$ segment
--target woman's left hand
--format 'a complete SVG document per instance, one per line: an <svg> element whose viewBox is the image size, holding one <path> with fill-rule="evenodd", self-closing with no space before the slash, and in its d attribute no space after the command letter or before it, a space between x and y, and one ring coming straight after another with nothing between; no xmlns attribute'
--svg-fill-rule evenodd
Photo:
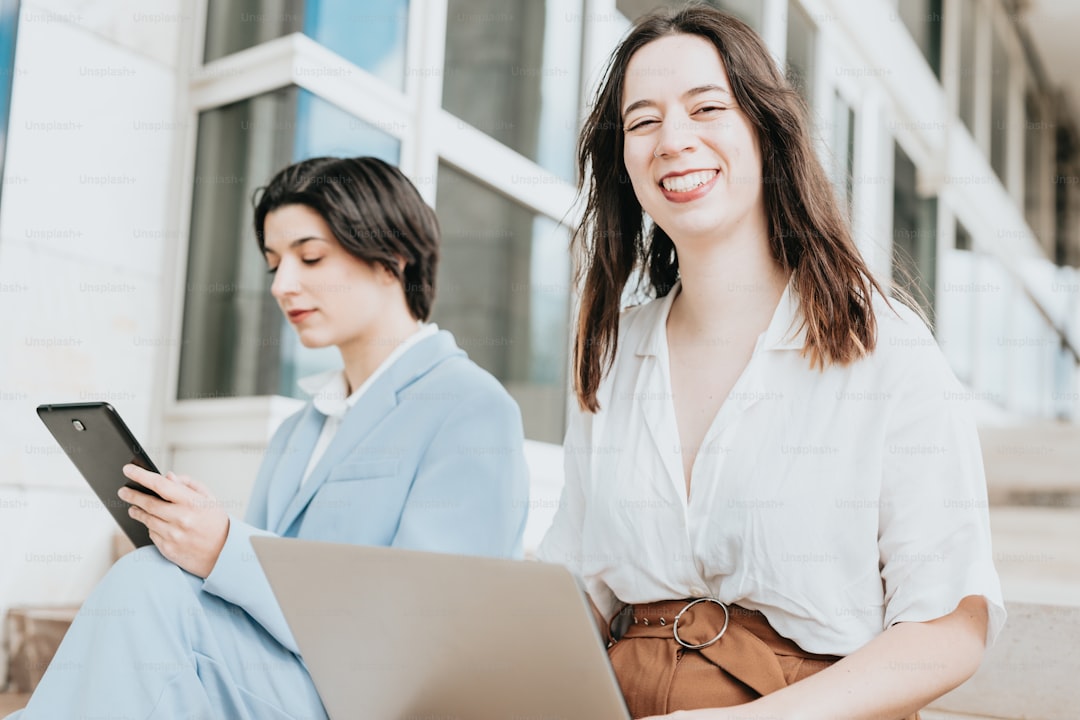
<svg viewBox="0 0 1080 720"><path fill-rule="evenodd" d="M160 495L162 499L123 486L118 492L118 497L131 504L128 515L147 526L150 537L163 556L191 574L205 579L213 570L228 535L230 518L206 487L192 478L170 472L163 476L128 463L123 469L125 476Z"/></svg>

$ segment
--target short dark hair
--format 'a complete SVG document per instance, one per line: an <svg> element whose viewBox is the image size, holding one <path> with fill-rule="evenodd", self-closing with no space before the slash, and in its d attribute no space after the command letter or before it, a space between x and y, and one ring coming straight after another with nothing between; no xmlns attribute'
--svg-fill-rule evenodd
<svg viewBox="0 0 1080 720"><path fill-rule="evenodd" d="M268 213L287 205L304 205L318 212L326 222L343 248L358 259L383 266L401 282L410 312L418 320L428 320L434 301L440 234L436 213L424 202L415 186L395 167L375 157L338 158L320 157L301 161L279 171L266 186L255 191L254 232L261 251L265 249L264 225Z"/></svg>

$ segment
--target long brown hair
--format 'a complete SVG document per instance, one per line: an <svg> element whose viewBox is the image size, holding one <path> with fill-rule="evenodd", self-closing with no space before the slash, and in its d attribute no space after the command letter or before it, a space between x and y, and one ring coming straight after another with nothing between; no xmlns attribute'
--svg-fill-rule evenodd
<svg viewBox="0 0 1080 720"><path fill-rule="evenodd" d="M827 177L813 149L807 127L805 103L778 70L761 38L741 21L706 6L691 6L675 11L657 11L639 20L611 57L578 142L579 191L584 191L586 203L582 222L575 233L574 246L584 261L578 271L583 283L574 354L575 393L583 410L598 411L597 391L616 354L622 292L636 267L644 269L650 290L657 298L667 294L679 278L678 258L671 238L656 225L646 237L642 208L632 188L623 159L624 134L620 106L627 65L638 49L659 38L675 34L697 35L714 44L721 58L736 102L757 132L761 149L764 206L768 222L770 250L777 262L792 273L792 285L802 305L808 340L802 351L814 368L850 363L874 349L877 329L871 303L873 290L885 295L860 256Z"/></svg>

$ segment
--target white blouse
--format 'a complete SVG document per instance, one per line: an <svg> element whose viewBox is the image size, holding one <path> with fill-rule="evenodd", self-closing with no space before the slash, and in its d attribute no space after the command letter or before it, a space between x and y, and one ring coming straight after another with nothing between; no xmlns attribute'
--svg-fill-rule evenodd
<svg viewBox="0 0 1080 720"><path fill-rule="evenodd" d="M897 622L930 620L950 613L966 595L984 595L989 605L988 647L998 633L1006 615L992 556L985 481L976 427L967 407L969 396L953 375L929 330L908 307L874 298L878 327L876 351L853 364L814 371L800 352L805 340L798 301L790 284L746 366L709 428L693 465L690 496L687 500L669 373L666 322L678 285L666 296L622 312L616 361L599 389L600 413L582 413L574 402L564 445L566 480L556 517L539 550L540 559L565 564L582 577L597 607L610 619L622 604L707 596L762 612L776 630L809 652L848 655Z"/></svg>

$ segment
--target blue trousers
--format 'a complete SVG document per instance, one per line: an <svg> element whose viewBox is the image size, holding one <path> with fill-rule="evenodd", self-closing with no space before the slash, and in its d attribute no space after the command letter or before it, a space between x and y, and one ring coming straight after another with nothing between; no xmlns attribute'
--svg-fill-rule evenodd
<svg viewBox="0 0 1080 720"><path fill-rule="evenodd" d="M282 720L326 720L327 716L303 661L281 645L240 607L201 590L202 580L181 570L150 545L127 555L114 566L83 605L26 709L9 716L6 720L51 720L78 718L108 718L112 720Z"/></svg>

